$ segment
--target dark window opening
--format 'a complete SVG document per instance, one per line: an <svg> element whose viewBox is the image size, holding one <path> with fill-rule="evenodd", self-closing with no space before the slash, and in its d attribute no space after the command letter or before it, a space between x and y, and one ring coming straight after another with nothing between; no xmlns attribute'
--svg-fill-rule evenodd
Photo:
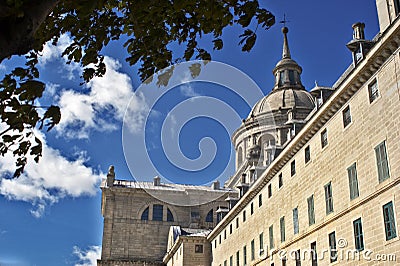
<svg viewBox="0 0 400 266"><path fill-rule="evenodd" d="M343 123L344 127L346 127L351 123L352 119L351 120L350 106L347 106L343 111L342 113L343 117Z"/></svg>
<svg viewBox="0 0 400 266"><path fill-rule="evenodd" d="M207 213L205 221L208 222L213 222L213 209L212 209Z"/></svg>
<svg viewBox="0 0 400 266"><path fill-rule="evenodd" d="M160 205L156 204L154 205L153 206L153 221L162 221L163 219L163 205Z"/></svg>
<svg viewBox="0 0 400 266"><path fill-rule="evenodd" d="M195 253L203 253L203 245L197 244L195 246Z"/></svg>
<svg viewBox="0 0 400 266"><path fill-rule="evenodd" d="M174 218L172 213L168 207L167 210L167 221L170 222L174 222Z"/></svg>
<svg viewBox="0 0 400 266"><path fill-rule="evenodd" d="M147 207L143 212L141 216L141 220L149 220L149 207Z"/></svg>

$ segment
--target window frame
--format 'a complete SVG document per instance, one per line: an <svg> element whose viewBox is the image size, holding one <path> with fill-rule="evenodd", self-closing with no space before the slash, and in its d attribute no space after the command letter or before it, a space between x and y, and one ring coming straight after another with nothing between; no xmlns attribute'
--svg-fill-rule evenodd
<svg viewBox="0 0 400 266"><path fill-rule="evenodd" d="M278 187L279 189L283 187L283 175L281 172L278 176Z"/></svg>
<svg viewBox="0 0 400 266"><path fill-rule="evenodd" d="M332 183L330 180L324 187L325 195L326 211L326 215L327 215L334 212L333 198Z"/></svg>
<svg viewBox="0 0 400 266"><path fill-rule="evenodd" d="M309 163L311 160L311 156L310 145L309 145L304 149L305 163L305 164Z"/></svg>
<svg viewBox="0 0 400 266"><path fill-rule="evenodd" d="M380 95L377 80L375 77L369 84L368 87L369 104L370 103L372 103L380 97Z"/></svg>
<svg viewBox="0 0 400 266"><path fill-rule="evenodd" d="M343 109L342 113L343 123L344 128L347 128L352 122L352 118L351 114L350 105L348 105Z"/></svg>
<svg viewBox="0 0 400 266"><path fill-rule="evenodd" d="M390 173L388 156L387 149L386 140L385 140L380 143L374 148L377 168L378 174L378 179L379 183L381 183L390 178ZM384 155L384 158L382 158L382 155ZM383 149L383 150L380 149L384 148ZM381 153L383 152L384 154Z"/></svg>
<svg viewBox="0 0 400 266"><path fill-rule="evenodd" d="M396 223L394 209L393 201L390 201L382 206L383 214L385 237L386 241L393 239L397 237Z"/></svg>
<svg viewBox="0 0 400 266"><path fill-rule="evenodd" d="M293 229L294 235L298 234L299 232L299 220L298 211L298 207L295 207L292 212L293 214Z"/></svg>
<svg viewBox="0 0 400 266"><path fill-rule="evenodd" d="M332 232L328 234L328 238L330 254L330 261L331 263L336 262L338 257L337 254L336 238L335 231Z"/></svg>
<svg viewBox="0 0 400 266"><path fill-rule="evenodd" d="M274 239L273 230L273 226L272 224L269 228L269 243L270 249L273 249L274 247Z"/></svg>
<svg viewBox="0 0 400 266"><path fill-rule="evenodd" d="M281 243L285 242L286 240L285 224L285 216L282 216L280 219L280 231Z"/></svg>
<svg viewBox="0 0 400 266"><path fill-rule="evenodd" d="M328 141L328 133L326 127L325 129L321 131L321 148L323 149L327 146L329 142Z"/></svg>
<svg viewBox="0 0 400 266"><path fill-rule="evenodd" d="M310 226L315 224L315 209L314 198L314 194L307 198L308 213L309 225Z"/></svg>
<svg viewBox="0 0 400 266"><path fill-rule="evenodd" d="M251 244L251 258L250 256L251 261L255 260L255 241L256 240L252 239Z"/></svg>
<svg viewBox="0 0 400 266"><path fill-rule="evenodd" d="M361 217L353 221L353 228L355 245L355 249L359 251L365 250L364 249L364 239L362 225Z"/></svg>
<svg viewBox="0 0 400 266"><path fill-rule="evenodd" d="M296 163L295 158L291 163L291 168L290 166L291 172L291 177L293 177L296 173Z"/></svg>
<svg viewBox="0 0 400 266"><path fill-rule="evenodd" d="M204 253L204 248L203 244L195 244L195 253Z"/></svg>
<svg viewBox="0 0 400 266"><path fill-rule="evenodd" d="M352 200L358 197L359 197L359 190L357 172L357 168L356 163L355 161L352 165L347 168L347 170L349 185L350 200Z"/></svg>

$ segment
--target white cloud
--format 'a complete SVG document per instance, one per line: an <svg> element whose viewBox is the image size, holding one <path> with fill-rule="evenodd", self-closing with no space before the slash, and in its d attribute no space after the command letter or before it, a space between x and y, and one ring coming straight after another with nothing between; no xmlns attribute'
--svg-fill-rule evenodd
<svg viewBox="0 0 400 266"><path fill-rule="evenodd" d="M63 60L62 66L62 70L59 71L64 77L70 80L74 79L76 74L80 75L82 71L81 67L78 63L74 62L66 63L68 60L66 56L62 57L61 56L63 52L72 42L71 38L66 34L60 35L57 45L53 45L51 40L44 44L42 53L40 57L38 58L39 62L39 66L44 67L48 63L57 60Z"/></svg>
<svg viewBox="0 0 400 266"><path fill-rule="evenodd" d="M188 83L180 86L180 91L183 96L190 97L194 97L199 96L201 95L195 92L193 87L189 84L191 83Z"/></svg>
<svg viewBox="0 0 400 266"><path fill-rule="evenodd" d="M107 70L103 77L94 77L87 85L89 90L87 94L78 92L71 90L65 90L60 94L58 105L61 109L62 118L60 124L56 127L59 133L70 138L88 138L90 130L107 131L111 131L117 129L116 121L122 121L125 113L131 127L134 130L142 124L145 118L144 113L147 108L142 95L136 95L133 91L130 76L117 71L122 67L118 61L106 56L104 60Z"/></svg>
<svg viewBox="0 0 400 266"><path fill-rule="evenodd" d="M79 258L79 263L76 263L75 266L96 266L97 264L97 259L100 259L101 253L101 247L99 246L90 246L87 250L83 250L76 246L74 246L73 249L73 254Z"/></svg>
<svg viewBox="0 0 400 266"><path fill-rule="evenodd" d="M35 217L41 217L44 213L46 206L56 203L60 199L67 196L73 197L77 197L85 195L95 195L98 191L98 187L101 180L105 174L98 173L91 168L85 165L87 159L82 156L73 160L69 160L61 155L59 151L48 146L42 132L35 132L36 136L41 139L43 146L43 155L39 163L35 163L31 157L28 158L28 163L23 174L17 178L11 179L3 178L15 171L15 159L11 154L7 154L0 162L0 193L10 200L17 200L31 203L34 206L30 213Z"/></svg>

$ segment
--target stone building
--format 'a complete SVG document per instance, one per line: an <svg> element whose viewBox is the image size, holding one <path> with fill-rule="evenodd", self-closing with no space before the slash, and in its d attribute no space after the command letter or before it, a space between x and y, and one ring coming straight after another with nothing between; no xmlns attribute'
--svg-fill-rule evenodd
<svg viewBox="0 0 400 266"><path fill-rule="evenodd" d="M353 24L353 38L347 45L354 61L332 87L316 86L308 92L301 83L301 67L291 57L287 35L289 29L283 28L283 55L273 71L275 82L272 92L257 103L232 138L236 153L236 172L221 189L216 183L213 188L178 185L161 185L158 179L152 184L113 180L111 171L109 185L103 184L102 209L104 218L103 249L99 265L209 265L217 266L268 265L395 265L400 264L400 238L399 234L400 206L400 42L400 0L376 0L380 31L373 40L365 40L363 23ZM209 203L183 207L162 203L147 194L144 187L175 197L178 193L200 190L214 195L215 200Z"/></svg>

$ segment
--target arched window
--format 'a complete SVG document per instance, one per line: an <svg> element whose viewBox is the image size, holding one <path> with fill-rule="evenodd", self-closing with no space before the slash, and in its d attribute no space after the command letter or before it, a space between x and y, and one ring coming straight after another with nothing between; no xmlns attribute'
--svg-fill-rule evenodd
<svg viewBox="0 0 400 266"><path fill-rule="evenodd" d="M167 221L170 222L174 222L174 218L172 213L168 207L167 210Z"/></svg>
<svg viewBox="0 0 400 266"><path fill-rule="evenodd" d="M213 209L211 209L208 213L205 220L207 222L213 222Z"/></svg>
<svg viewBox="0 0 400 266"><path fill-rule="evenodd" d="M162 221L163 219L163 205L154 204L153 207L153 219L151 220L156 221Z"/></svg>
<svg viewBox="0 0 400 266"><path fill-rule="evenodd" d="M147 207L143 212L141 216L141 220L149 220L149 207Z"/></svg>

